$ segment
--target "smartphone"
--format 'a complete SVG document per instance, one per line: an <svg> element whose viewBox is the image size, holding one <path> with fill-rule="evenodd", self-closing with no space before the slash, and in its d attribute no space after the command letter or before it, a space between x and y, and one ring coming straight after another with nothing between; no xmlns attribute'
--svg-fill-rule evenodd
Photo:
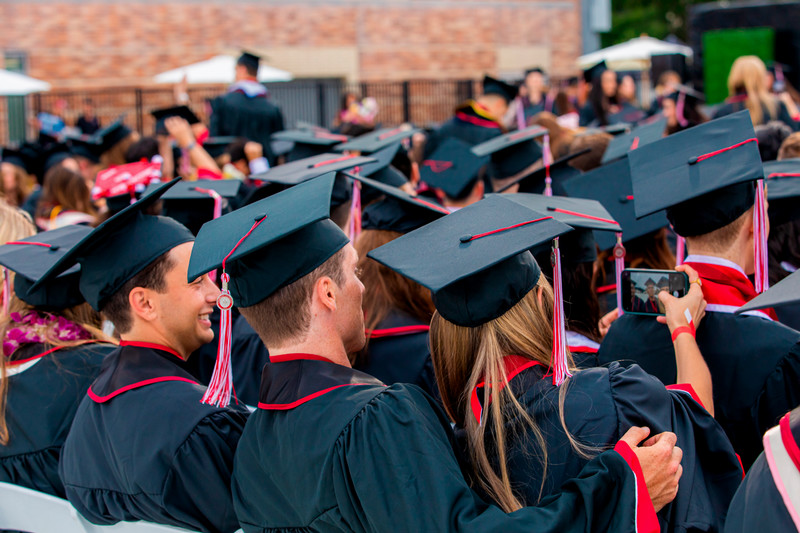
<svg viewBox="0 0 800 533"><path fill-rule="evenodd" d="M632 269L624 269L621 275L622 301L623 312L628 313L646 315L665 315L665 308L658 298L659 292L666 290L673 296L677 298L683 297L689 291L689 282L688 277L685 273L672 270Z"/></svg>

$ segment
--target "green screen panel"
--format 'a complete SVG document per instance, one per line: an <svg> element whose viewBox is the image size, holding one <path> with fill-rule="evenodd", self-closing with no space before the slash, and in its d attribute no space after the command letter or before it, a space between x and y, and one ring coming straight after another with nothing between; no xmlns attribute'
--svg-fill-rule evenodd
<svg viewBox="0 0 800 533"><path fill-rule="evenodd" d="M731 67L735 59L744 55L756 55L766 63L773 61L774 57L774 30L770 28L748 28L744 29L715 30L704 33L702 38L703 50L703 65L705 86L705 92L708 104L714 104L722 101L728 97L727 80Z"/></svg>

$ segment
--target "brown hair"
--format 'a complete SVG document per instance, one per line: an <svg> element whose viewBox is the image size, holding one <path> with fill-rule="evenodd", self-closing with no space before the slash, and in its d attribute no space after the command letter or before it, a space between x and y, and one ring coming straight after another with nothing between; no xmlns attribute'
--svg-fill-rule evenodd
<svg viewBox="0 0 800 533"><path fill-rule="evenodd" d="M343 285L345 279L343 266L345 249L344 247L313 271L290 284L282 287L262 301L254 305L238 308L250 325L257 333L267 347L279 347L290 341L303 338L310 326L311 320L310 305L315 283L322 277L329 277L338 285Z"/></svg>
<svg viewBox="0 0 800 533"><path fill-rule="evenodd" d="M500 317L477 327L462 327L447 321L437 311L432 318L430 333L431 352L437 381L444 407L453 421L466 430L467 445L471 461L473 481L483 490L506 512L512 512L531 502L522 502L512 488L507 463L507 446L506 437L508 430L529 429L541 451L541 461L543 470L541 492L547 472L547 449L544 437L536 422L519 402L509 387L485 387L484 405L490 402L480 422L471 414L469 397L479 383L507 383L508 379L503 361L505 355L518 355L549 366L553 340L552 320L553 312L553 291L543 275L537 285L513 307ZM577 453L587 458L593 450L578 443L566 428L563 412L567 381L559 392L559 412L563 428ZM497 454L496 460L490 459L487 453L487 442ZM519 427L506 428L506 422L515 421ZM568 365L573 368L572 357L568 355Z"/></svg>
<svg viewBox="0 0 800 533"><path fill-rule="evenodd" d="M747 95L746 106L749 111L754 125L762 124L771 118L777 118L777 105L775 99L769 94L766 79L766 68L762 60L756 56L751 55L738 57L732 65L727 82L730 97L739 94ZM765 107L770 117L764 117L763 112Z"/></svg>
<svg viewBox="0 0 800 533"><path fill-rule="evenodd" d="M625 267L630 268L641 268L665 270L671 270L675 268L677 261L667 242L667 227L655 231L625 242ZM608 249L600 252L595 263L595 286L605 284L606 270L608 264L613 270L613 249Z"/></svg>
<svg viewBox="0 0 800 533"><path fill-rule="evenodd" d="M782 143L779 149L777 159L780 160L796 158L800 157L800 132L795 132L788 136Z"/></svg>
<svg viewBox="0 0 800 533"><path fill-rule="evenodd" d="M113 166L123 165L127 163L126 155L129 149L138 139L138 133L133 132L114 145L101 155L100 160L101 168L107 168Z"/></svg>
<svg viewBox="0 0 800 533"><path fill-rule="evenodd" d="M574 133L570 130L561 126L558 122L557 118L554 114L547 112L540 112L530 120L530 124L535 125L539 125L547 129L549 138L551 153L555 159L561 158L569 153L571 144L574 138Z"/></svg>
<svg viewBox="0 0 800 533"><path fill-rule="evenodd" d="M97 213L91 201L91 193L82 175L66 168L61 165L56 165L47 172L44 179L41 198L37 207L37 217L49 217L53 209L57 207L64 211L79 211L96 217Z"/></svg>
<svg viewBox="0 0 800 533"><path fill-rule="evenodd" d="M367 253L401 236L398 232L368 229L363 231L354 244L359 257L358 266L360 273L360 278L365 287L362 304L365 315L365 326L368 331L375 329L393 308L413 317L424 324L429 324L435 310L429 290L368 257ZM366 347L358 353L351 355L351 363L355 366L362 366L366 364L367 352Z"/></svg>
<svg viewBox="0 0 800 533"><path fill-rule="evenodd" d="M575 137L569 147L569 152L576 152L589 147L590 152L581 155L571 160L568 165L581 171L586 172L601 166L602 158L613 136L604 132L598 132Z"/></svg>
<svg viewBox="0 0 800 533"><path fill-rule="evenodd" d="M34 189L36 184L36 178L30 175L22 168L7 162L2 162L0 165L0 172L2 172L2 167L11 168L14 176L14 190L9 191L5 190L5 179L0 179L0 194L10 205L17 206L21 206Z"/></svg>
<svg viewBox="0 0 800 533"><path fill-rule="evenodd" d="M134 323L129 302L129 294L135 288L140 287L162 293L166 292L166 274L174 267L174 261L171 255L171 250L164 253L142 270L136 274L108 299L101 311L114 325L116 331L123 334L128 332Z"/></svg>

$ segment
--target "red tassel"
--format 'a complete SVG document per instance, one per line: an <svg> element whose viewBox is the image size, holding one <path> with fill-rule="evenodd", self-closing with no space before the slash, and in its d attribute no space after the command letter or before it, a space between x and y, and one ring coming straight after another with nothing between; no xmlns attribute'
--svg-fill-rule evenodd
<svg viewBox="0 0 800 533"><path fill-rule="evenodd" d="M232 380L231 357L231 331L232 323L231 310L233 306L233 300L228 289L229 275L223 271L222 278L222 289L217 301L217 305L221 311L218 351L212 377L208 387L201 401L206 404L225 407L230 403L230 398L233 387Z"/></svg>
<svg viewBox="0 0 800 533"><path fill-rule="evenodd" d="M681 237L682 236L677 236L676 251L676 265L682 265L685 260L685 238Z"/></svg>
<svg viewBox="0 0 800 533"><path fill-rule="evenodd" d="M552 157L550 149L549 134L545 134L543 140L543 161L546 173L544 196L553 196L552 187L552 179L550 175L550 166L552 163Z"/></svg>
<svg viewBox="0 0 800 533"><path fill-rule="evenodd" d="M768 262L767 231L766 227L767 221L767 216L765 202L765 192L763 179L758 179L754 212L754 229L755 283L755 289L758 294L767 290L769 286L768 273Z"/></svg>
<svg viewBox="0 0 800 533"><path fill-rule="evenodd" d="M563 298L560 251L559 246L559 238L555 237L552 254L553 272L554 298L553 329L553 344L551 360L551 366L553 373L553 385L560 386L567 378L572 376L569 370L567 362L568 346L567 348L565 321L563 306Z"/></svg>
<svg viewBox="0 0 800 533"><path fill-rule="evenodd" d="M624 313L622 305L622 291L621 276L622 272L625 268L625 255L626 251L622 243L622 232L616 232L617 242L613 249L615 265L616 296L618 313L620 317Z"/></svg>
<svg viewBox="0 0 800 533"><path fill-rule="evenodd" d="M362 219L361 202L359 182L357 180L353 180L353 187L348 228L348 236L352 242L355 242L362 230ZM356 173L359 171L356 168Z"/></svg>

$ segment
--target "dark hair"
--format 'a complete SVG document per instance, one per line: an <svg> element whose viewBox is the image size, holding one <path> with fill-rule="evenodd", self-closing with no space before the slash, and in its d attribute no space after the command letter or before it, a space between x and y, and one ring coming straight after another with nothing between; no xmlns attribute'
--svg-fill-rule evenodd
<svg viewBox="0 0 800 533"><path fill-rule="evenodd" d="M574 263L564 260L561 265L564 315L567 321L567 326L569 330L580 334L596 342L600 342L602 338L599 330L600 306L595 288L594 273L594 262L584 262ZM548 251L537 255L537 260L543 273L552 285L553 271L549 256L550 252Z"/></svg>
<svg viewBox="0 0 800 533"><path fill-rule="evenodd" d="M132 290L138 287L153 290L159 293L164 293L166 289L166 274L173 268L174 262L168 250L142 270L136 274L111 296L101 310L102 314L113 323L117 332L124 334L128 332L132 326L133 321L128 296Z"/></svg>
<svg viewBox="0 0 800 533"><path fill-rule="evenodd" d="M608 125L608 119L607 112L610 105L618 103L617 102L616 96L609 97L604 94L602 86L602 74L593 81L589 95L589 101L594 111L596 119L601 127ZM613 71L605 71L609 72Z"/></svg>
<svg viewBox="0 0 800 533"><path fill-rule="evenodd" d="M144 159L150 162L154 156L159 155L159 145L157 139L154 137L143 137L130 145L126 151L125 158L128 163L138 162Z"/></svg>
<svg viewBox="0 0 800 533"><path fill-rule="evenodd" d="M91 200L91 193L83 176L61 165L56 165L45 174L41 196L36 211L37 217L49 217L53 209L57 207L65 211L69 210L82 212L94 216L96 212Z"/></svg>
<svg viewBox="0 0 800 533"><path fill-rule="evenodd" d="M249 140L243 137L240 137L236 139L229 145L227 150L230 156L231 164L239 161L247 161L245 150L245 146Z"/></svg>
<svg viewBox="0 0 800 533"><path fill-rule="evenodd" d="M792 129L787 125L780 121L773 120L763 125L759 125L755 127L755 131L758 142L758 146L762 161L773 161L777 159L779 151L783 143L792 133Z"/></svg>

